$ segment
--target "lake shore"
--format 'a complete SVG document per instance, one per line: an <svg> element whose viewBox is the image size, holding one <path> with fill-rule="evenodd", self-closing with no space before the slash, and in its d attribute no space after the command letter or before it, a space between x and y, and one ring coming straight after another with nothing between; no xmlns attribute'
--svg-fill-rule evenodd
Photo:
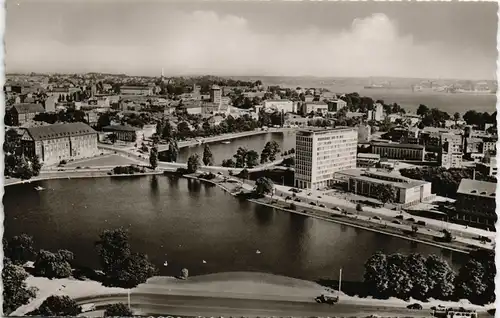
<svg viewBox="0 0 500 318"><path fill-rule="evenodd" d="M378 222L374 219L370 220L366 220L341 214L340 212L330 211L327 213L318 209L314 209L314 212L306 212L289 209L277 200L273 201L267 197L257 199L246 199L251 202L283 211L316 218L325 221L353 227L382 234L388 235L415 242L466 254L476 249L475 247L470 247L465 244L456 241L449 243L435 241L434 236L422 232L412 235L393 227ZM204 179L193 175L185 175L186 178L199 180L210 183L219 187L234 196L237 196L239 191L243 189L238 183L224 182ZM250 190L247 186L246 190Z"/></svg>

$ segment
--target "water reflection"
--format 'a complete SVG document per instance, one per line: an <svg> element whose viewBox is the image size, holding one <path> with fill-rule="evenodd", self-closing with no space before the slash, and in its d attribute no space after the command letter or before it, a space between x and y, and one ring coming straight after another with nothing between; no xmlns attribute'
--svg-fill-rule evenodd
<svg viewBox="0 0 500 318"><path fill-rule="evenodd" d="M269 209L268 207L260 205L255 205L254 212L257 220L259 224L264 225L269 225L272 221L275 213L274 209Z"/></svg>
<svg viewBox="0 0 500 318"><path fill-rule="evenodd" d="M151 190L151 192L153 195L153 197L158 197L159 192L158 185L158 179L156 175L153 175L151 178L150 186Z"/></svg>

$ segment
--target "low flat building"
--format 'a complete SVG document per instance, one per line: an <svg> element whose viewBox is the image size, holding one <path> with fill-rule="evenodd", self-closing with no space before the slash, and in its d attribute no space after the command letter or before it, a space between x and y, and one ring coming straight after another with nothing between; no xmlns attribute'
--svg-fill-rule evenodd
<svg viewBox="0 0 500 318"><path fill-rule="evenodd" d="M10 110L9 118L11 122L10 121L10 125L15 126L21 126L34 119L34 117L38 114L45 112L44 107L40 104L32 104L26 103L28 104L15 104Z"/></svg>
<svg viewBox="0 0 500 318"><path fill-rule="evenodd" d="M21 138L24 152L31 155L37 155L41 163L48 165L59 163L62 160L66 160L86 158L95 156L98 152L97 143L97 132L85 123L77 122L71 123L48 125L36 127L26 128Z"/></svg>
<svg viewBox="0 0 500 318"><path fill-rule="evenodd" d="M329 112L336 112L343 108L347 107L347 102L343 101L345 100L338 99L336 100L332 100L327 102Z"/></svg>
<svg viewBox="0 0 500 318"><path fill-rule="evenodd" d="M456 213L453 217L455 220L472 225L479 225L494 228L497 219L496 210L496 183L467 179L462 179L457 192L457 198L455 203Z"/></svg>
<svg viewBox="0 0 500 318"><path fill-rule="evenodd" d="M497 161L495 157L491 157L488 161L489 162L480 162L476 164L476 170L480 172L484 175L493 176L497 176L497 171L498 173L497 166Z"/></svg>
<svg viewBox="0 0 500 318"><path fill-rule="evenodd" d="M375 167L379 162L380 164L381 159L379 154L365 153L358 153L356 163L358 168L362 168Z"/></svg>
<svg viewBox="0 0 500 318"><path fill-rule="evenodd" d="M425 147L421 145L411 144L385 143L372 143L372 153L377 154L384 158L392 159L413 160L424 161L425 150L424 149Z"/></svg>
<svg viewBox="0 0 500 318"><path fill-rule="evenodd" d="M378 199L377 186L382 185L390 185L394 188L395 194L395 203L401 207L408 207L423 202L428 201L434 198L431 192L431 188L432 184L429 182L407 178L400 175L377 171L373 171L366 169L350 169L352 170L341 171L335 174L337 179L347 182L348 190L356 194Z"/></svg>
<svg viewBox="0 0 500 318"><path fill-rule="evenodd" d="M144 86L124 86L120 87L120 94L127 95L142 95L146 96L153 95L153 89L152 87Z"/></svg>
<svg viewBox="0 0 500 318"><path fill-rule="evenodd" d="M112 125L104 127L103 126L103 131L106 132L113 133L117 136L117 140L128 142L139 142L144 139L143 138L143 133L141 129L139 128L126 125Z"/></svg>

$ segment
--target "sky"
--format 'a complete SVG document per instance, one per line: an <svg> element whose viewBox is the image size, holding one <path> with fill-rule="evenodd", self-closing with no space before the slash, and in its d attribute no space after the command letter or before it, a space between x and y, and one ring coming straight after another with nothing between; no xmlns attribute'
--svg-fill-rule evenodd
<svg viewBox="0 0 500 318"><path fill-rule="evenodd" d="M64 73L97 72L124 73L131 75L159 75L163 67L166 76L191 75L210 75L358 77L382 76L420 78L495 79L497 55L497 4L481 2L358 2L265 1L225 2L220 1L100 0L7 0L5 38L6 56L6 72L57 72Z"/></svg>

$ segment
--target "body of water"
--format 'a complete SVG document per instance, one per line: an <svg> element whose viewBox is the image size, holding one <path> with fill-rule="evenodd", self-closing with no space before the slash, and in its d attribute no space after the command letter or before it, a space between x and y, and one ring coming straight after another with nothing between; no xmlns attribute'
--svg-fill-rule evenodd
<svg viewBox="0 0 500 318"><path fill-rule="evenodd" d="M229 144L225 144L221 142L208 143L214 157L214 165L220 165L224 159L234 159L233 156L239 147L244 147L250 150L255 150L260 155L266 143L272 140L276 141L279 145L282 151L287 151L295 147L295 132L289 131L290 132L278 133L268 133L250 136L231 140ZM178 162L187 162L187 159L193 154L197 153L202 159L203 156L204 145L197 145L197 146L181 148L179 154Z"/></svg>
<svg viewBox="0 0 500 318"><path fill-rule="evenodd" d="M380 234L281 211L237 199L214 186L197 181L165 176L138 176L127 178L63 179L37 182L6 187L4 199L5 231L6 239L22 233L33 234L37 250L41 248L50 250L67 249L75 253L75 261L79 264L97 268L99 264L94 244L102 230L124 227L130 230L132 250L148 254L153 263L160 268L161 275L177 275L182 267L188 268L191 275L230 271L259 271L312 280L323 278L337 279L339 268L343 268L344 280L362 280L365 260L376 251L409 253L436 254L441 255L457 268L464 260L465 255ZM38 185L45 187L44 191L33 190ZM168 267L161 266L167 260Z"/></svg>

